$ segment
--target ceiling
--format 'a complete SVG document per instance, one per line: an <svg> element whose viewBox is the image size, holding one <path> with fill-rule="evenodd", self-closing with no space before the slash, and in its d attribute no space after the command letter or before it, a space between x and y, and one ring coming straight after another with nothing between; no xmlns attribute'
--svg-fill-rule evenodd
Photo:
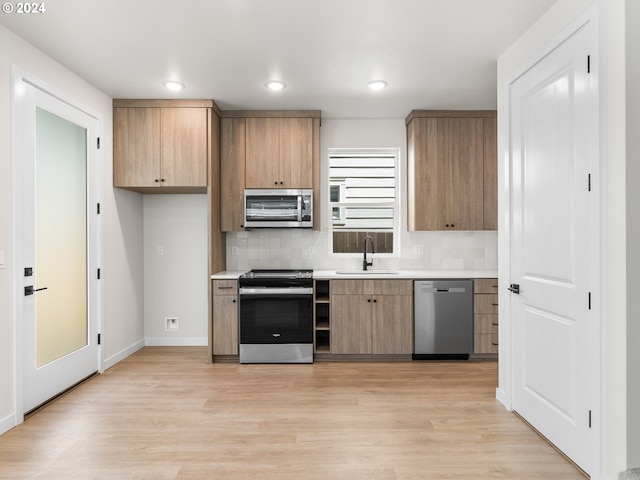
<svg viewBox="0 0 640 480"><path fill-rule="evenodd" d="M2 14L0 23L113 98L169 98L214 99L222 110L251 109L320 109L324 118L403 118L413 109L492 109L496 107L496 59L553 4L556 0L187 0L44 0L45 12L36 14ZM179 94L166 90L161 82L172 79L187 85ZM283 80L288 86L280 92L271 92L263 85L270 79ZM385 79L389 87L375 93L364 86L372 79Z"/></svg>

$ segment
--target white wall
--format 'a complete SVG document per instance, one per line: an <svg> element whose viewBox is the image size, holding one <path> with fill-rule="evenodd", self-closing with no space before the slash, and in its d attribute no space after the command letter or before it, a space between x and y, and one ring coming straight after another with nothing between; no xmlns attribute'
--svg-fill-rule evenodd
<svg viewBox="0 0 640 480"><path fill-rule="evenodd" d="M0 137L0 250L6 253L6 267L0 270L0 380L0 433L14 426L16 417L15 390L14 308L22 307L14 304L13 280L15 273L12 216L13 205L11 139L11 71L13 65L44 82L66 98L72 99L100 116L102 121L102 147L101 155L103 178L102 222L104 239L102 268L103 276L103 343L101 354L107 367L140 345L143 337L142 302L142 202L140 195L112 190L112 107L110 98L25 42L0 25Z"/></svg>
<svg viewBox="0 0 640 480"><path fill-rule="evenodd" d="M146 345L208 345L208 303L207 194L189 195L144 195L144 332ZM179 317L179 331L165 331L165 317Z"/></svg>
<svg viewBox="0 0 640 480"><path fill-rule="evenodd" d="M638 176L631 171L626 172L625 129L625 21L624 13L625 0L600 0L598 7L600 18L600 52L594 53L594 61L599 64L601 95L601 128L600 132L601 152L601 210L602 220L601 243L602 247L601 298L599 302L602 326L601 337L601 415L597 420L601 429L601 460L602 475L594 477L610 480L617 479L620 471L628 467L637 466L639 447L637 427L630 427L629 422L635 417L628 414L627 408L637 410L640 400L636 379L636 390L628 389L628 361L633 360L638 365L638 353L627 354L627 327L635 320L627 313L627 267L632 273L638 270L630 265L626 254L627 230L625 215L628 206L638 205L637 193L627 192L624 181L634 183ZM504 86L508 78L520 69L595 2L591 0L559 0L498 60L498 117L507 106ZM505 140L499 137L500 159L506 159ZM501 368L500 384L504 385L509 368ZM498 242L500 255L509 254L504 250L502 234ZM500 168L499 184L504 184L503 168ZM508 199L500 197L501 206ZM637 350L638 339L632 341ZM501 270L501 277L509 273ZM637 58L637 42L634 47Z"/></svg>
<svg viewBox="0 0 640 480"><path fill-rule="evenodd" d="M406 232L406 199L407 183L406 160L406 129L404 118L375 120L367 119L323 119L321 129L321 192L328 192L328 148L401 148L401 184L399 194L401 198L401 225L400 256L391 258L374 257L374 268L387 269L464 270L497 270L497 232ZM321 195L321 231L259 230L227 234L227 270L247 270L253 268L311 268L316 270L361 269L362 256L357 254L333 256L329 251L329 211L326 195ZM414 245L423 245L425 254L414 254ZM232 255L233 247L237 247L238 256Z"/></svg>

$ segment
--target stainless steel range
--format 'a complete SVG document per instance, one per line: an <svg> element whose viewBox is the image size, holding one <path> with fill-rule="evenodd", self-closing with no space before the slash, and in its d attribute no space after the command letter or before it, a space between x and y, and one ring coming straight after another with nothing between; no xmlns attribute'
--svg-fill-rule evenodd
<svg viewBox="0 0 640 480"><path fill-rule="evenodd" d="M313 272L309 270L253 270L240 276L239 281L239 351L240 363L313 363Z"/></svg>

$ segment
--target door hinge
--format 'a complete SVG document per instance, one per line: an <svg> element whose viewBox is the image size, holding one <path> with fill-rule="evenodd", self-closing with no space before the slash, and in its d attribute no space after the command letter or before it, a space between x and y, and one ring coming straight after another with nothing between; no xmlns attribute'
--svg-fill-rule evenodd
<svg viewBox="0 0 640 480"><path fill-rule="evenodd" d="M590 73L590 55L587 55L587 73Z"/></svg>
<svg viewBox="0 0 640 480"><path fill-rule="evenodd" d="M97 149L98 149L102 148L100 146L100 137L97 137Z"/></svg>
<svg viewBox="0 0 640 480"><path fill-rule="evenodd" d="M589 410L588 415L588 428L592 428L592 412L593 411Z"/></svg>
<svg viewBox="0 0 640 480"><path fill-rule="evenodd" d="M100 203L97 203L97 214L100 214Z"/></svg>
<svg viewBox="0 0 640 480"><path fill-rule="evenodd" d="M591 292L589 292L588 295L588 309L591 310Z"/></svg>
<svg viewBox="0 0 640 480"><path fill-rule="evenodd" d="M97 270L97 279L100 280L101 278L101 270L99 267Z"/></svg>
<svg viewBox="0 0 640 480"><path fill-rule="evenodd" d="M589 172L588 177L588 190L590 193L591 189L591 175Z"/></svg>
<svg viewBox="0 0 640 480"><path fill-rule="evenodd" d="M101 345L101 335L102 334L98 333L97 340L97 344L100 345Z"/></svg>

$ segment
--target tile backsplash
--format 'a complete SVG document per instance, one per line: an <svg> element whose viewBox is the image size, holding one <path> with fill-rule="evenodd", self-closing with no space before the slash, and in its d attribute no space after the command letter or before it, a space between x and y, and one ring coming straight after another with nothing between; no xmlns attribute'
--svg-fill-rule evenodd
<svg viewBox="0 0 640 480"><path fill-rule="evenodd" d="M252 231L227 233L227 270L247 270L261 268L308 268L316 270L359 269L362 265L362 254L329 254L328 231L319 231L288 229L257 229ZM409 232L404 231L400 240L400 256L373 255L374 268L387 269L426 270L497 270L497 231Z"/></svg>

